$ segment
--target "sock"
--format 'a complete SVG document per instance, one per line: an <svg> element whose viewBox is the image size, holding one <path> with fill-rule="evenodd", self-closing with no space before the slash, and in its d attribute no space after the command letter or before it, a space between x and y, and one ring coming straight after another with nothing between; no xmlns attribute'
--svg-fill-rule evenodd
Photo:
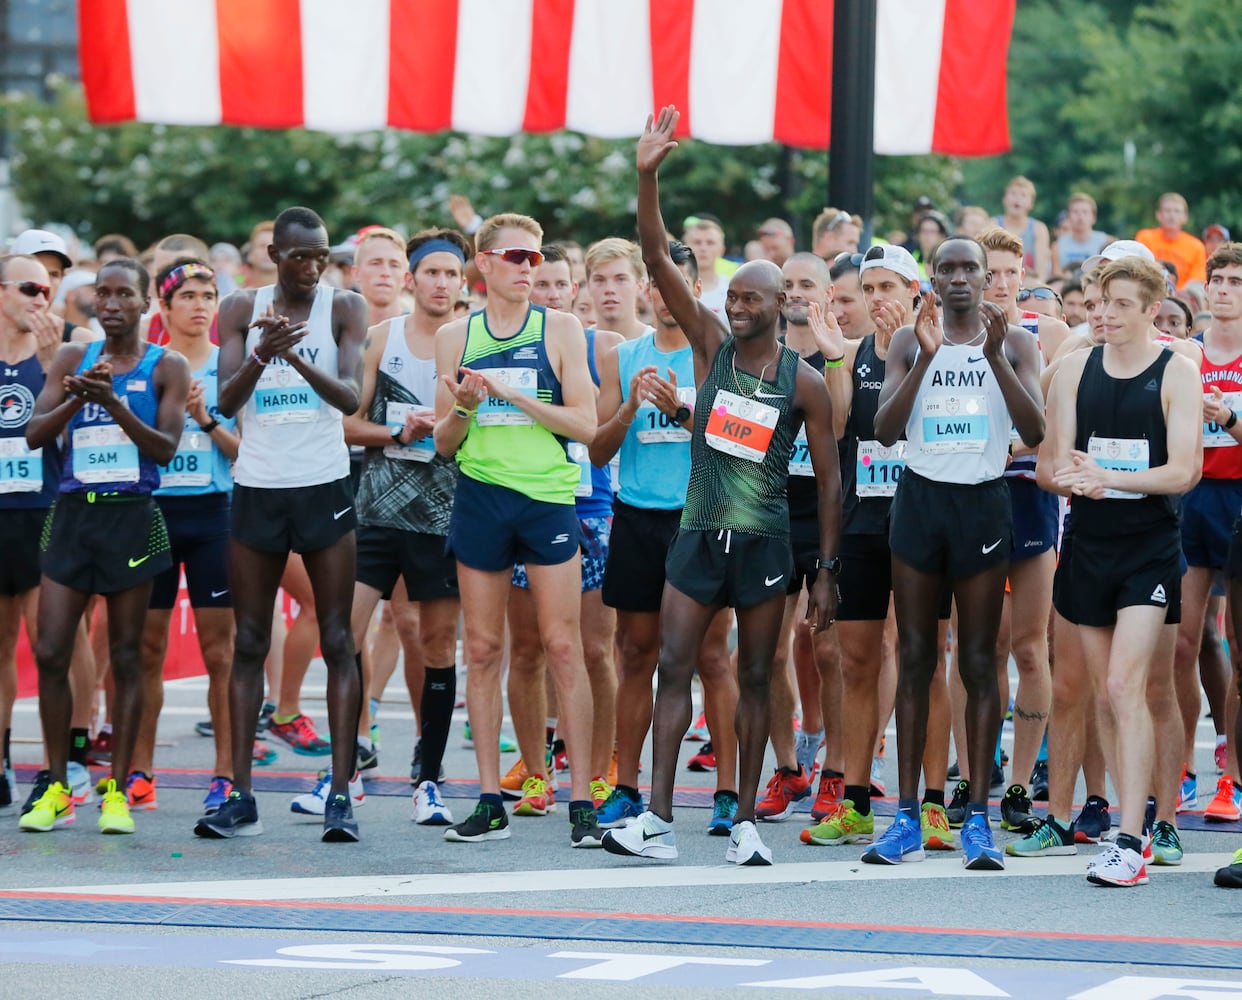
<svg viewBox="0 0 1242 1000"><path fill-rule="evenodd" d="M1195 771L1187 769L1185 772L1185 776L1193 780L1197 779L1197 774Z"/></svg>
<svg viewBox="0 0 1242 1000"><path fill-rule="evenodd" d="M821 772L824 776L831 778L844 778L843 772L828 768L823 768Z"/></svg>
<svg viewBox="0 0 1242 1000"><path fill-rule="evenodd" d="M1227 743L1227 736L1223 735L1216 735L1216 745L1218 746L1223 745Z"/></svg>
<svg viewBox="0 0 1242 1000"><path fill-rule="evenodd" d="M968 817L980 814L987 818L987 802L969 802L967 808L967 813Z"/></svg>
<svg viewBox="0 0 1242 1000"><path fill-rule="evenodd" d="M503 810L503 803L502 796L497 793L482 793L480 796L480 802L488 806L494 810Z"/></svg>
<svg viewBox="0 0 1242 1000"><path fill-rule="evenodd" d="M549 719L545 729L545 746L550 755L555 741L556 723L556 719Z"/></svg>
<svg viewBox="0 0 1242 1000"><path fill-rule="evenodd" d="M70 736L70 749L69 760L86 766L86 757L89 746L89 731L85 728L72 728ZM9 758L9 734L7 729L5 735L4 758L7 765Z"/></svg>
<svg viewBox="0 0 1242 1000"><path fill-rule="evenodd" d="M359 736L355 739L359 748L367 752L371 752L374 748L373 741L368 737Z"/></svg>
<svg viewBox="0 0 1242 1000"><path fill-rule="evenodd" d="M1048 760L1047 727L1045 726L1044 734L1038 751L1036 763L1042 763L1047 764Z"/></svg>
<svg viewBox="0 0 1242 1000"><path fill-rule="evenodd" d="M585 809L594 815L594 808L593 803L589 800L571 800L569 804L569 813L572 821L572 817L577 814L580 810Z"/></svg>
<svg viewBox="0 0 1242 1000"><path fill-rule="evenodd" d="M943 788L930 788L925 790L923 801L924 804L933 804L941 807L945 807L945 794Z"/></svg>
<svg viewBox="0 0 1242 1000"><path fill-rule="evenodd" d="M999 732L998 734L994 756L994 763L998 769L1002 766L1002 745Z"/></svg>
<svg viewBox="0 0 1242 1000"><path fill-rule="evenodd" d="M1116 840L1116 844L1120 847L1131 850L1141 855L1142 853L1142 842L1140 838L1127 834L1118 834Z"/></svg>
<svg viewBox="0 0 1242 1000"><path fill-rule="evenodd" d="M271 715L272 722L283 725L292 721L298 717L297 715L280 715L273 712L272 717Z"/></svg>
<svg viewBox="0 0 1242 1000"><path fill-rule="evenodd" d="M108 734L110 735L112 731L112 726L110 722L104 722L99 728L99 735Z"/></svg>
<svg viewBox="0 0 1242 1000"><path fill-rule="evenodd" d="M624 794L635 802L641 802L641 796L637 788L630 786L626 786L618 784L615 789Z"/></svg>
<svg viewBox="0 0 1242 1000"><path fill-rule="evenodd" d="M899 798L898 809L898 813L906 816L914 822L918 824L920 807L917 798L903 798Z"/></svg>
<svg viewBox="0 0 1242 1000"><path fill-rule="evenodd" d="M1061 834L1063 840L1072 840L1071 831L1070 826L1055 819L1053 815L1049 813L1046 820Z"/></svg>
<svg viewBox="0 0 1242 1000"><path fill-rule="evenodd" d="M456 668L451 665L447 667L426 667L420 709L422 723L420 784L423 780L438 782L442 763L452 721L452 714L456 696Z"/></svg>
<svg viewBox="0 0 1242 1000"><path fill-rule="evenodd" d="M11 736L11 729L5 729L3 740L3 768L6 770L10 768L11 762L10 744ZM71 731L76 734L78 730ZM72 748L71 750L71 760L72 758Z"/></svg>
<svg viewBox="0 0 1242 1000"><path fill-rule="evenodd" d="M844 789L844 799L852 801L855 809L860 815L865 816L871 812L870 791L868 785L858 786L846 785Z"/></svg>

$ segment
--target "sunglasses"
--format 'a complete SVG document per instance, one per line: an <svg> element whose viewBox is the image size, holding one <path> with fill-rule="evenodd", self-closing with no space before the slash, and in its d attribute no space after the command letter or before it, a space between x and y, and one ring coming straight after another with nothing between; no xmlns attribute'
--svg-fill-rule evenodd
<svg viewBox="0 0 1242 1000"><path fill-rule="evenodd" d="M481 253L499 257L507 263L515 265L528 264L533 267L538 267L544 262L544 254L539 250L520 248L498 248L481 251Z"/></svg>
<svg viewBox="0 0 1242 1000"><path fill-rule="evenodd" d="M832 264L835 265L848 261L849 265L853 267L859 267L865 258L863 253L857 252L842 251L833 258Z"/></svg>
<svg viewBox="0 0 1242 1000"><path fill-rule="evenodd" d="M1021 289L1017 295L1017 301L1021 303L1033 298L1046 301L1051 300L1061 301L1059 295L1052 289L1045 287L1039 287L1031 289Z"/></svg>
<svg viewBox="0 0 1242 1000"><path fill-rule="evenodd" d="M2 281L0 284L7 286L15 286L22 295L32 298L36 298L41 295L50 300L51 294L51 290L49 286L33 281Z"/></svg>

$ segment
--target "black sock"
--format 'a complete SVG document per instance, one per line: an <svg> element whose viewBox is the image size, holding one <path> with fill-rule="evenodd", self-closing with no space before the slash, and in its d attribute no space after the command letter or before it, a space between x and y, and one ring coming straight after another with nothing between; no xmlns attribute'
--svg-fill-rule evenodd
<svg viewBox="0 0 1242 1000"><path fill-rule="evenodd" d="M843 799L851 801L856 811L863 816L868 815L871 811L870 793L869 786L855 786L845 785Z"/></svg>
<svg viewBox="0 0 1242 1000"><path fill-rule="evenodd" d="M1185 770L1185 776L1193 780L1197 778L1197 772L1190 770Z"/></svg>
<svg viewBox="0 0 1242 1000"><path fill-rule="evenodd" d="M824 767L821 772L823 776L831 778L843 778L844 776L842 772Z"/></svg>
<svg viewBox="0 0 1242 1000"><path fill-rule="evenodd" d="M615 789L621 792L634 801L641 802L641 796L637 788L635 787L618 784Z"/></svg>
<svg viewBox="0 0 1242 1000"><path fill-rule="evenodd" d="M90 743L89 736L89 730L85 728L72 728L71 732L69 760L85 766L87 762L86 758ZM4 752L5 761L9 761L9 733L6 729Z"/></svg>
<svg viewBox="0 0 1242 1000"><path fill-rule="evenodd" d="M450 730L456 693L456 666L434 668L429 666L425 670L425 677L420 706L422 724L421 749L421 770L419 781L438 782L443 758Z"/></svg>
<svg viewBox="0 0 1242 1000"><path fill-rule="evenodd" d="M547 726L545 729L545 745L549 754L552 752L555 741L555 736L556 730L555 726Z"/></svg>
<svg viewBox="0 0 1242 1000"><path fill-rule="evenodd" d="M364 676L361 651L357 651L355 655L355 661L359 685L359 693L358 710L353 721L353 725L350 731L354 738L354 745L353 766L351 770L350 778L359 771L362 754L365 748L358 741L357 735L361 719L363 706L366 702L367 696L363 680Z"/></svg>
<svg viewBox="0 0 1242 1000"><path fill-rule="evenodd" d="M571 822L573 822L573 818L579 811L584 809L594 815L594 806L591 800L571 800L569 804L569 814L571 818Z"/></svg>
<svg viewBox="0 0 1242 1000"><path fill-rule="evenodd" d="M943 788L929 788L924 791L923 803L937 805L941 807L945 807L945 794Z"/></svg>
<svg viewBox="0 0 1242 1000"><path fill-rule="evenodd" d="M503 811L503 800L501 795L497 793L482 793L480 796L480 803L486 805L495 810Z"/></svg>
<svg viewBox="0 0 1242 1000"><path fill-rule="evenodd" d="M11 729L5 729L3 740L3 769L7 770L10 768L11 756L10 749Z"/></svg>
<svg viewBox="0 0 1242 1000"><path fill-rule="evenodd" d="M1116 840L1116 844L1120 847L1135 851L1141 855L1143 847L1141 839L1132 835L1124 834L1118 834Z"/></svg>

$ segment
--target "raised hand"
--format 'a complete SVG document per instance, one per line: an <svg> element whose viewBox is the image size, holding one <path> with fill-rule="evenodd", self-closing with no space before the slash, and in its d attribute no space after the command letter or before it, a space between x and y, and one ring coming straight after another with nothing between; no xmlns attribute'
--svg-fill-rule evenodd
<svg viewBox="0 0 1242 1000"><path fill-rule="evenodd" d="M211 422L211 417L205 403L205 392L202 380L194 378L187 396L186 411L200 426Z"/></svg>
<svg viewBox="0 0 1242 1000"><path fill-rule="evenodd" d="M825 359L831 360L843 357L845 349L845 337L834 314L830 311L825 312L817 302L810 302L808 308L808 324L818 349Z"/></svg>
<svg viewBox="0 0 1242 1000"><path fill-rule="evenodd" d="M938 349L942 341L939 312L934 294L928 294L923 297L914 325L914 330L917 342L921 352L930 359Z"/></svg>
<svg viewBox="0 0 1242 1000"><path fill-rule="evenodd" d="M1003 349L1009 326L1008 319L1005 313L996 303L985 301L980 304L980 314L984 327L986 338L983 347L984 357L995 358L999 357Z"/></svg>
<svg viewBox="0 0 1242 1000"><path fill-rule="evenodd" d="M660 110L657 116L648 116L643 133L637 145L636 158L636 165L639 172L652 172L656 171L668 153L678 145L674 138L680 115L674 106L668 105Z"/></svg>

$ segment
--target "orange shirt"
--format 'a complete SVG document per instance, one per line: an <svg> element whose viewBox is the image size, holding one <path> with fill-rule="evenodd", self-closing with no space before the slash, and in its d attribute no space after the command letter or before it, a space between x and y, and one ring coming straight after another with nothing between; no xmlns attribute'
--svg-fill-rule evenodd
<svg viewBox="0 0 1242 1000"><path fill-rule="evenodd" d="M1182 290L1189 281L1206 282L1206 252L1204 244L1190 233L1179 231L1172 241L1165 237L1162 229L1157 227L1139 231L1135 236L1135 240L1150 249L1158 260L1172 262L1178 270L1177 287Z"/></svg>

